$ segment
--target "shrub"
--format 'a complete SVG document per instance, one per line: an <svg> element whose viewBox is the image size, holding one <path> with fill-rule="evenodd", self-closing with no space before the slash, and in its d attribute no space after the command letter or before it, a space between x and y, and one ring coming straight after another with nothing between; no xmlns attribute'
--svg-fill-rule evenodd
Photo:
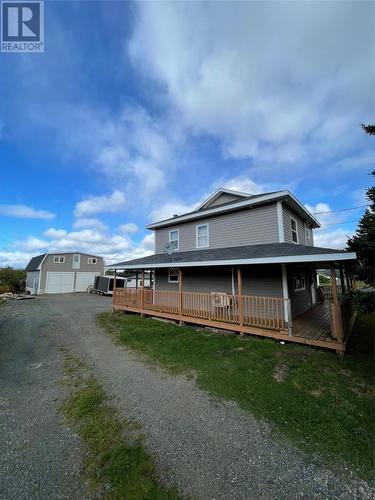
<svg viewBox="0 0 375 500"><path fill-rule="evenodd" d="M0 293L11 291L16 293L21 291L23 286L23 282L26 276L26 271L19 269L14 269L10 267L6 267L4 268L0 268Z"/></svg>
<svg viewBox="0 0 375 500"><path fill-rule="evenodd" d="M351 290L345 294L341 298L341 302L345 303L351 301L355 310L360 313L365 314L374 312L375 298L375 289L357 289L355 290Z"/></svg>

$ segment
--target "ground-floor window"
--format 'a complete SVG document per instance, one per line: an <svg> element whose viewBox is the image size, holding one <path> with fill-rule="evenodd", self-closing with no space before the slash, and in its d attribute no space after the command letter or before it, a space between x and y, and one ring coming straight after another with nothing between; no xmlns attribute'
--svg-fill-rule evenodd
<svg viewBox="0 0 375 500"><path fill-rule="evenodd" d="M172 269L168 269L168 282L171 283L179 283L179 271L171 268Z"/></svg>
<svg viewBox="0 0 375 500"><path fill-rule="evenodd" d="M305 273L302 271L298 272L293 276L293 287L294 291L298 291L305 290L306 284Z"/></svg>

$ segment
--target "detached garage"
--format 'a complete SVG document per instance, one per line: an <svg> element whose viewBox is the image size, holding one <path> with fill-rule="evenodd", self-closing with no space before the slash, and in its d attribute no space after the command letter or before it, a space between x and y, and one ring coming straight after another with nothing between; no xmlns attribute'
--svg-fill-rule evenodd
<svg viewBox="0 0 375 500"><path fill-rule="evenodd" d="M95 276L104 276L104 258L90 254L76 253L61 253L59 254L43 254L33 258L26 267L27 275L26 281L27 291L33 294L57 294L64 293L83 292L87 291L88 287L94 284Z"/></svg>
<svg viewBox="0 0 375 500"><path fill-rule="evenodd" d="M74 284L75 272L47 272L45 293L70 293L74 292Z"/></svg>

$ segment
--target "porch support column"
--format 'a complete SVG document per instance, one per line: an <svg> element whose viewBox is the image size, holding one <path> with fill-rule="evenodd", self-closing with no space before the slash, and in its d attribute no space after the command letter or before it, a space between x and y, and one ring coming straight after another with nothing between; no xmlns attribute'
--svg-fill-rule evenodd
<svg viewBox="0 0 375 500"><path fill-rule="evenodd" d="M144 278L145 276L144 269L142 269L142 280L141 295L140 300L141 298L141 305L140 303L141 309L141 316L143 316L144 304Z"/></svg>
<svg viewBox="0 0 375 500"><path fill-rule="evenodd" d="M334 303L338 303L338 294L336 278L336 270L334 265L331 265L331 281L332 295L333 301Z"/></svg>
<svg viewBox="0 0 375 500"><path fill-rule="evenodd" d="M336 271L335 266L333 263L331 266L331 283L333 304L330 306L333 307L333 315L330 316L333 317L333 323L330 327L334 329L334 337L336 337L339 342L342 342L343 337L343 333L341 317L341 310L340 305L338 299L338 293L336 281Z"/></svg>
<svg viewBox="0 0 375 500"><path fill-rule="evenodd" d="M344 294L345 292L345 286L344 273L342 264L340 264L339 267L340 279L341 289L341 293Z"/></svg>
<svg viewBox="0 0 375 500"><path fill-rule="evenodd" d="M288 334L292 336L292 320L291 307L288 288L288 282L286 264L281 264L282 270L282 276L283 298L284 316L286 323L287 321L288 329Z"/></svg>
<svg viewBox="0 0 375 500"><path fill-rule="evenodd" d="M238 294L239 314L239 322L240 334L243 335L243 322L244 318L243 303L243 299L242 278L242 274L241 269L239 266L237 269L237 282Z"/></svg>
<svg viewBox="0 0 375 500"><path fill-rule="evenodd" d="M117 300L116 292L115 291L116 287L117 269L115 269L114 272L114 282L112 298L112 306L113 312L115 311L115 307Z"/></svg>
<svg viewBox="0 0 375 500"><path fill-rule="evenodd" d="M181 268L179 270L179 314L180 320L179 322L181 326L183 323L182 319L183 301L183 291L182 293L183 287L183 274Z"/></svg>
<svg viewBox="0 0 375 500"><path fill-rule="evenodd" d="M348 266L345 266L345 273L347 288L348 292L352 287L350 280L350 277L349 270Z"/></svg>

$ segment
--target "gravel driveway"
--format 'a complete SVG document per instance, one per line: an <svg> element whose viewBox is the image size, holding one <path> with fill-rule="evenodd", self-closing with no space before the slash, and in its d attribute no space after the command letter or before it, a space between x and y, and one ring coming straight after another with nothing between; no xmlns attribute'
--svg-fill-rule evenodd
<svg viewBox="0 0 375 500"><path fill-rule="evenodd" d="M79 443L70 429L62 425L57 408L64 391L58 383L62 376L62 347L68 348L81 358L114 399L114 403L124 416L134 418L142 425L145 444L154 457L160 477L169 484L176 486L182 494L203 499L236 499L353 498L371 498L372 490L364 483L348 479L344 481L332 472L307 463L295 448L277 442L267 425L254 419L231 402L222 402L199 390L191 380L168 375L160 369L152 366L137 355L117 345L96 325L95 314L111 308L110 298L84 294L41 296L29 301L15 301L0 308L0 499L45 498L89 498L84 482L79 477L81 458Z"/></svg>

